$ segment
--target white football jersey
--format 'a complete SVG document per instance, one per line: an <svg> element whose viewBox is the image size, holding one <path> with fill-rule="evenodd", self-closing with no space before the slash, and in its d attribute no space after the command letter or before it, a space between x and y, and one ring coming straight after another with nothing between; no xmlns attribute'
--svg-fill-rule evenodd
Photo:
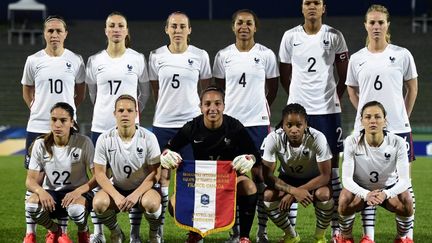
<svg viewBox="0 0 432 243"><path fill-rule="evenodd" d="M365 200L368 192L378 189L385 189L391 186L391 188L385 191L388 196L393 197L408 189L409 185L409 166L408 157L406 151L406 143L404 139L392 133L387 133L382 144L378 147L371 147L364 139L359 145L360 135L349 135L344 142L344 158L342 166L342 181L345 188L354 194Z"/></svg>
<svg viewBox="0 0 432 243"><path fill-rule="evenodd" d="M403 91L404 81L418 77L417 72L413 57L407 49L389 44L383 52L379 53L371 53L366 47L352 55L349 66L345 85L358 87L359 91L359 100L355 125L355 132L361 131L360 111L364 104L374 100L379 102L383 105L387 112L387 130L396 133L406 133L411 132L411 128L405 106Z"/></svg>
<svg viewBox="0 0 432 243"><path fill-rule="evenodd" d="M260 44L256 43L250 51L246 52L240 52L234 44L228 46L217 53L213 68L213 77L221 79L225 79L225 108L224 113L236 118L246 127L255 126L270 125L270 110L266 98L266 79L275 78L279 76L279 71L277 65L276 57L272 50Z"/></svg>
<svg viewBox="0 0 432 243"><path fill-rule="evenodd" d="M43 171L45 175L42 187L47 190L61 191L66 190L73 190L88 182L87 169L93 168L94 146L90 139L86 136L78 134L72 134L67 146L60 147L53 144L52 149L53 154L51 157L48 153L42 139L35 140L30 157L29 170Z"/></svg>
<svg viewBox="0 0 432 243"><path fill-rule="evenodd" d="M49 56L43 49L27 58L24 68L21 85L34 86L35 93L33 102L30 109L30 115L27 127L27 132L46 133L50 132L50 110L55 103L60 102L65 102L69 104L76 110L74 99L75 93L75 84L83 83L85 78L85 68L83 60L81 56L65 49L62 55L57 57Z"/></svg>
<svg viewBox="0 0 432 243"><path fill-rule="evenodd" d="M141 127L137 126L137 129L131 141L127 143L123 142L119 136L117 129L113 128L103 133L98 139L96 145L94 163L107 166L105 165L109 164L112 171L112 181L115 186L120 188L123 190L133 190L140 186L145 179L149 175L148 165L154 165L159 163L160 149L155 135L151 132Z"/></svg>
<svg viewBox="0 0 432 243"><path fill-rule="evenodd" d="M318 163L332 159L332 154L324 134L317 130L310 127L308 131L305 132L302 143L299 147L291 147L288 140L287 136L281 127L280 128L270 133L265 139L263 143L264 147L264 151L262 159L268 162L276 163L278 159L280 162L279 172L292 178L305 179L312 179L320 174Z"/></svg>
<svg viewBox="0 0 432 243"><path fill-rule="evenodd" d="M323 24L319 32L314 35L309 35L304 31L303 26L300 25L285 32L280 45L279 55L280 63L292 64L292 73L288 100L288 104L293 103L299 103L305 108L308 114L315 115L320 115L337 113L341 112L340 102L336 90L336 83L334 73L334 69L335 55L344 53L348 51L344 38L341 32L327 25Z"/></svg>
<svg viewBox="0 0 432 243"><path fill-rule="evenodd" d="M151 52L149 58L149 76L151 81L158 81L159 85L158 98L155 110L153 125L158 127L175 128L180 128L188 121L200 114L198 88L198 81L204 79L209 79L212 77L208 53L204 50L198 48L190 44L184 53L171 53L166 45Z"/></svg>
<svg viewBox="0 0 432 243"><path fill-rule="evenodd" d="M120 58L111 58L108 54L106 49L90 57L88 60L86 71L87 77L86 82L89 84L97 84L97 90L96 99L94 107L91 131L101 133L115 126L115 118L113 114L114 111L115 101L120 95L127 94L133 96L137 101L138 95L138 83L143 83L149 81L146 61L144 55L133 50L134 49L127 48L125 53ZM139 117L137 117L136 123L139 123Z"/></svg>

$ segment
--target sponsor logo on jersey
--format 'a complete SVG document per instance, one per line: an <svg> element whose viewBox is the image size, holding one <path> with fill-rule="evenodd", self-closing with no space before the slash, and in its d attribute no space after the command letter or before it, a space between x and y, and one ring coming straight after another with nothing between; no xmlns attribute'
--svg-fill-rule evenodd
<svg viewBox="0 0 432 243"><path fill-rule="evenodd" d="M202 140L195 140L194 138L193 142L196 143L202 143L204 141Z"/></svg>
<svg viewBox="0 0 432 243"><path fill-rule="evenodd" d="M226 59L225 62L226 63L228 63L232 61L230 59Z"/></svg>
<svg viewBox="0 0 432 243"><path fill-rule="evenodd" d="M359 62L359 66L361 66L367 62L365 61L360 63Z"/></svg>
<svg viewBox="0 0 432 243"><path fill-rule="evenodd" d="M131 72L133 68L133 66L128 64L127 65L128 72Z"/></svg>
<svg viewBox="0 0 432 243"><path fill-rule="evenodd" d="M97 71L99 72L103 70L104 68L102 65L101 67L97 67Z"/></svg>
<svg viewBox="0 0 432 243"><path fill-rule="evenodd" d="M116 151L116 149L108 149L109 154L110 153Z"/></svg>
<svg viewBox="0 0 432 243"><path fill-rule="evenodd" d="M394 63L396 59L395 57L389 56L389 61L390 59L391 63Z"/></svg>
<svg viewBox="0 0 432 243"><path fill-rule="evenodd" d="M188 64L191 65L192 65L194 61L192 59L188 59Z"/></svg>
<svg viewBox="0 0 432 243"><path fill-rule="evenodd" d="M48 155L43 155L43 159L46 160L47 160L51 157Z"/></svg>
<svg viewBox="0 0 432 243"><path fill-rule="evenodd" d="M293 46L298 46L302 44L303 43L294 43Z"/></svg>

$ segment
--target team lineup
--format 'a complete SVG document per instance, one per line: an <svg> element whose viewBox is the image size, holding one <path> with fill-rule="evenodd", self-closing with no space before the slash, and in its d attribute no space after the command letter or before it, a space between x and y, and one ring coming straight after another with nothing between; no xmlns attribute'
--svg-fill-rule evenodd
<svg viewBox="0 0 432 243"><path fill-rule="evenodd" d="M128 212L130 224L129 242L164 242L165 214L174 212L175 197L168 198L171 176L184 160L229 160L237 174L236 187L236 214L227 243L269 242L267 227L269 218L280 230L280 242L291 243L302 242L296 230L298 205L315 207L316 223L313 242L355 242L352 230L356 213L361 212L363 234L355 237L362 243L374 242L376 206L380 206L394 214L396 227L394 242L414 242L415 199L411 181L411 165L415 159L409 119L417 96L417 71L413 57L407 49L390 43L390 14L383 5L371 5L365 14L364 25L367 35L365 47L350 56L342 32L322 22L326 7L324 0L302 0L304 23L287 30L282 37L278 54L253 39L259 27L259 19L252 10L242 9L233 13L231 27L235 42L217 52L212 66L207 52L191 44L189 36L192 31L190 19L184 12L173 12L167 17L164 30L170 42L150 52L148 62L143 54L131 48L126 16L116 11L108 15L105 24L106 48L89 57L86 65L81 56L65 48L64 43L68 33L66 21L60 16L49 16L44 23L45 48L28 57L25 63L22 79L23 98L30 111L27 127L25 166L27 171L25 200L26 233L23 243L36 242L36 225L47 228L46 242L61 243L72 242L67 233L69 219L78 226L78 242L126 242L126 236L117 220L118 212ZM353 134L343 140L340 99L346 90L357 113ZM79 133L76 110L85 98L87 90L94 107L90 138ZM270 108L277 95L279 82L287 94L287 104L280 114L271 114L281 121L271 130ZM156 104L152 127L149 131L139 125L139 114L143 111L151 95ZM205 242L205 236L191 230L185 242ZM142 216L149 224L143 240L140 236ZM250 236L256 213L258 221L257 235ZM94 228L91 233L88 223L89 214ZM104 233L104 225L111 232L107 237Z"/></svg>

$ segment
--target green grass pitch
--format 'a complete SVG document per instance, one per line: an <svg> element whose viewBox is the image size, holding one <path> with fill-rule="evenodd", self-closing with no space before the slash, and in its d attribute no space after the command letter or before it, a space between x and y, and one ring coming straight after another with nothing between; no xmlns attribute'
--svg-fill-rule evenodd
<svg viewBox="0 0 432 243"><path fill-rule="evenodd" d="M22 164L23 159L22 156L6 156L0 158L0 242L21 242L25 232L24 202L25 186L25 171ZM414 189L416 197L416 213L414 239L418 242L431 242L432 236L431 227L428 222L432 217L432 198L431 181L429 176L432 174L432 158L419 157L413 165L412 173ZM378 211L375 233L375 238L376 242L393 242L396 230L394 216L380 207ZM312 206L305 209L300 206L296 229L302 238L302 242L313 242L313 238L315 218ZM187 232L175 226L171 217L167 214L167 221L165 225L165 243L178 242L184 242ZM275 227L273 223L269 222L268 231L271 242L277 242L282 235L282 231ZM204 242L223 242L228 236L228 231L208 236ZM128 235L129 229L129 224L127 214L123 213L119 217L120 224L125 233ZM356 242L361 234L360 224L361 220L358 214L354 231ZM76 242L76 227L70 220L68 230L71 238ZM38 242L44 242L44 236L47 231L38 225L37 238ZM141 236L146 242L148 227L144 218L141 227ZM255 221L251 236L253 242L255 239L255 235L257 223ZM329 233L327 232L328 239L330 239ZM106 232L108 237L110 233Z"/></svg>

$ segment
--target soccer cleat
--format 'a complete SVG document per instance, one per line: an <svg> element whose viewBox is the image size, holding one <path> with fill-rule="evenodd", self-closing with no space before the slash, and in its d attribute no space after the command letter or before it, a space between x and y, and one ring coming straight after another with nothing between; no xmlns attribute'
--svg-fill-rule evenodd
<svg viewBox="0 0 432 243"><path fill-rule="evenodd" d="M123 243L125 240L125 236L122 230L118 231L120 232L113 232L112 230L110 238L112 243Z"/></svg>
<svg viewBox="0 0 432 243"><path fill-rule="evenodd" d="M48 229L48 232L45 237L45 242L48 243L57 243L58 236L57 232L49 231Z"/></svg>
<svg viewBox="0 0 432 243"><path fill-rule="evenodd" d="M290 235L291 234L285 234L283 238L280 242L281 243L296 243L300 242L301 239L298 233L297 232L295 237Z"/></svg>
<svg viewBox="0 0 432 243"><path fill-rule="evenodd" d="M91 234L90 237L90 243L106 243L106 239L104 235L102 234Z"/></svg>
<svg viewBox="0 0 432 243"><path fill-rule="evenodd" d="M88 229L87 231L79 232L78 233L78 242L81 243L90 243L90 234Z"/></svg>
<svg viewBox="0 0 432 243"><path fill-rule="evenodd" d="M223 243L239 243L240 241L240 236L232 233L230 233L230 237Z"/></svg>
<svg viewBox="0 0 432 243"><path fill-rule="evenodd" d="M202 243L204 242L202 236L197 233L191 231L188 233L188 237L185 243Z"/></svg>
<svg viewBox="0 0 432 243"><path fill-rule="evenodd" d="M334 243L354 243L354 242L353 238L349 238L347 239L343 238L341 234L336 234L338 235L333 236L332 241Z"/></svg>
<svg viewBox="0 0 432 243"><path fill-rule="evenodd" d="M73 242L66 233L62 233L60 230L60 233L57 235L59 235L57 239L56 243L73 243ZM80 241L79 241L80 243L82 242ZM86 242L88 242L87 240Z"/></svg>
<svg viewBox="0 0 432 243"><path fill-rule="evenodd" d="M252 243L249 238L245 237L241 237L239 243Z"/></svg>
<svg viewBox="0 0 432 243"><path fill-rule="evenodd" d="M396 238L394 241L394 243L414 243L414 241L410 238L406 236L407 237Z"/></svg>
<svg viewBox="0 0 432 243"><path fill-rule="evenodd" d="M327 243L327 238L326 240L325 235L321 235L323 236L316 236L314 237L315 241L313 242L318 243Z"/></svg>
<svg viewBox="0 0 432 243"><path fill-rule="evenodd" d="M368 237L370 236L364 235L360 241L359 243L375 243L375 241L373 241L373 240Z"/></svg>
<svg viewBox="0 0 432 243"><path fill-rule="evenodd" d="M261 234L257 234L256 241L256 243L269 243L269 242L268 238L267 233L263 233Z"/></svg>
<svg viewBox="0 0 432 243"><path fill-rule="evenodd" d="M30 233L26 234L26 235L23 240L23 243L36 243L36 237L35 233Z"/></svg>

